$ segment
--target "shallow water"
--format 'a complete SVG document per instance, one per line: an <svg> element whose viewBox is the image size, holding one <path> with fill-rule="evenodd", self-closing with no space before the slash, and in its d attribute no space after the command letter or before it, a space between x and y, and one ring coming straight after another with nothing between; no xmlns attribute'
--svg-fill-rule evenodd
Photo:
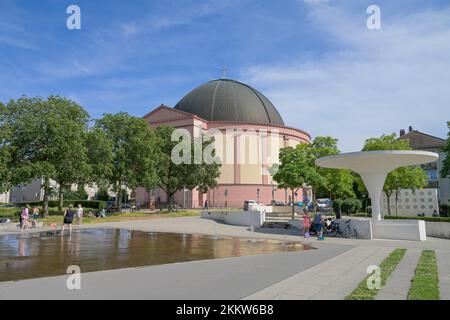
<svg viewBox="0 0 450 320"><path fill-rule="evenodd" d="M25 279L66 274L67 267L71 265L78 265L82 272L87 272L132 267L201 260L295 251L313 249L312 247L298 243L291 243L282 241L263 239L249 239L233 237L218 237L194 234L183 234L134 231L123 229L89 229L87 230L74 230L71 236L61 236L48 233L37 233L6 235L0 237L0 281L4 281Z"/></svg>

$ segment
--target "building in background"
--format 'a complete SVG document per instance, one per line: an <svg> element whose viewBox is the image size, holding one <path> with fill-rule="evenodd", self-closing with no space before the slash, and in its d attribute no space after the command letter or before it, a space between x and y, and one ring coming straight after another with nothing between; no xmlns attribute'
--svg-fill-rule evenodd
<svg viewBox="0 0 450 320"><path fill-rule="evenodd" d="M270 204L272 200L287 202L291 200L289 193L283 189L278 189L277 183L271 177L268 168L279 161L279 149L289 146L295 147L298 143L310 143L311 136L303 130L285 126L284 121L275 107L266 97L255 89L240 82L228 79L219 79L203 84L189 93L172 108L162 105L143 117L151 127L166 125L186 129L193 137L197 137L201 134L207 132L213 135L215 139L216 154L222 160L221 173L218 183L218 187L210 190L204 195L195 190L185 190L177 193L174 200L176 204L186 207L202 207L207 199L210 206L219 207L242 207L245 200L255 200L263 204ZM137 206L146 206L153 196L158 203L166 203L168 199L164 191L156 189L152 195L142 188L138 188L135 193ZM296 201L302 201L303 197L302 191L298 190Z"/></svg>
<svg viewBox="0 0 450 320"><path fill-rule="evenodd" d="M0 203L9 203L10 201L10 193L9 191L5 193L1 193L0 196Z"/></svg>
<svg viewBox="0 0 450 320"><path fill-rule="evenodd" d="M13 187L10 192L10 200L12 203L16 203L35 202L43 200L43 195L44 193L42 187L43 179L36 179L31 182L27 184L20 184ZM55 186L54 182L51 186Z"/></svg>
<svg viewBox="0 0 450 320"><path fill-rule="evenodd" d="M42 201L44 197L44 191L42 187L43 183L43 179L34 179L31 183L25 184L21 184L13 187L10 191L9 201L13 203L17 203L36 202ZM85 186L86 193L88 194L88 200L95 200L98 192L98 186ZM50 181L50 186L56 190L59 188L58 184L54 181ZM77 185L72 185L71 188L72 192L77 190Z"/></svg>
<svg viewBox="0 0 450 320"><path fill-rule="evenodd" d="M437 189L437 196L440 204L450 204L450 178L445 178L441 177L440 172L443 165L446 155L443 151L443 149L446 145L446 140L441 138L437 137L415 130L410 126L407 134L404 129L400 130L400 135L399 139L404 139L408 140L412 149L426 151L435 152L439 154L439 158L437 162L426 164L420 166L424 169L428 176L428 184L427 188L433 188Z"/></svg>
<svg viewBox="0 0 450 320"><path fill-rule="evenodd" d="M395 199L395 195L392 195L390 199L390 212L392 216L411 217L417 217L418 215L431 216L439 214L438 193L436 188L425 188L423 189L418 189L414 191L410 190L401 190L398 196L397 203ZM381 206L382 216L388 215L388 203L386 194L383 192L381 199Z"/></svg>

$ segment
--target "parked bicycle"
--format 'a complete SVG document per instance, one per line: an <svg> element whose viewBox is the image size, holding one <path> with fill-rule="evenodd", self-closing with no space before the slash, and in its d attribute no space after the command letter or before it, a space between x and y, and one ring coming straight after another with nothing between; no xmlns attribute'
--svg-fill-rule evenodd
<svg viewBox="0 0 450 320"><path fill-rule="evenodd" d="M334 237L352 238L351 239L357 238L357 232L351 225L351 219L347 219L349 220L336 222L337 221L332 221L330 226L328 228L324 229L324 232L327 236Z"/></svg>

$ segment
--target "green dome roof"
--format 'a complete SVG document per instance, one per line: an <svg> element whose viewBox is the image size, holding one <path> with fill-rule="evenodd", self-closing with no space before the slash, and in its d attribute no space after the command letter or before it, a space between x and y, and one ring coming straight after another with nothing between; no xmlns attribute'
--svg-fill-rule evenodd
<svg viewBox="0 0 450 320"><path fill-rule="evenodd" d="M176 104L175 109L194 114L208 121L222 121L245 122L260 124L268 124L285 126L283 120L273 104L262 94L255 89L238 81L226 79L219 79L204 84L191 91Z"/></svg>

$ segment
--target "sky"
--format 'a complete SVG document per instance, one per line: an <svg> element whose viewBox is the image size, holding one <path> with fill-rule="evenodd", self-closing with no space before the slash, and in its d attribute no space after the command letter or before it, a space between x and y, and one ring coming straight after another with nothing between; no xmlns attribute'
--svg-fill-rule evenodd
<svg viewBox="0 0 450 320"><path fill-rule="evenodd" d="M136 116L142 116L162 104L173 106L188 92L205 82L222 77L222 67L227 66L227 77L247 83L267 96L277 108L287 125L305 130L314 137L328 135L338 138L341 151L360 151L366 138L389 134L410 127L443 138L447 135L446 121L450 121L450 2L446 0L218 0L164 0L159 1L73 0L2 0L0 14L0 102L21 97L60 95L74 100L87 109L94 119L105 113L127 112ZM81 30L69 30L66 25L68 5L77 4L81 10ZM369 30L366 25L368 5L377 4L381 10L381 30Z"/></svg>

